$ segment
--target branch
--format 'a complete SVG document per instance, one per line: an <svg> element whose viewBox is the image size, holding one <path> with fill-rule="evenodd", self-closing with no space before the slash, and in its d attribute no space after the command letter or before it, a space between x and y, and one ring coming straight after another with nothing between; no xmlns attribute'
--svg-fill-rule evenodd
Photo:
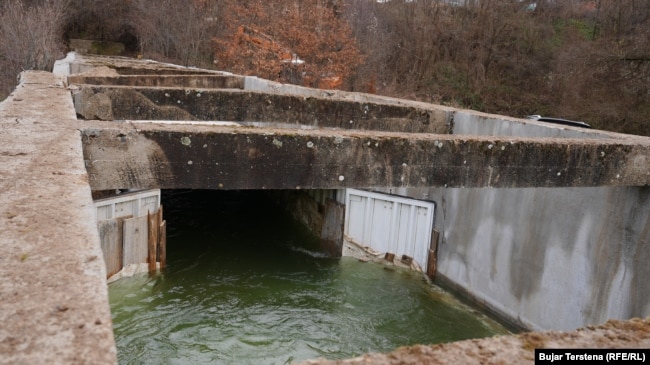
<svg viewBox="0 0 650 365"><path fill-rule="evenodd" d="M621 58L620 60L624 61L637 62L635 61L642 62L649 62L650 60L650 55L647 56L643 55L645 56L626 57Z"/></svg>

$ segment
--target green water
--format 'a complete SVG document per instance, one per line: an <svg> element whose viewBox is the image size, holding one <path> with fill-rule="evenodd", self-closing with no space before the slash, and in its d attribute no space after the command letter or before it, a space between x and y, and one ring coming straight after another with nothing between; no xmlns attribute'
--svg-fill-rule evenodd
<svg viewBox="0 0 650 365"><path fill-rule="evenodd" d="M504 328L457 302L447 294L425 282L419 274L385 267L374 263L364 263L352 258L332 259L317 252L314 240L276 209L271 209L259 193L193 192L165 193L163 200L168 227L168 266L163 274L155 276L143 275L120 280L109 285L110 300L120 364L283 364L319 357L338 359L357 356L366 352L386 352L403 345L439 343L506 333Z"/></svg>

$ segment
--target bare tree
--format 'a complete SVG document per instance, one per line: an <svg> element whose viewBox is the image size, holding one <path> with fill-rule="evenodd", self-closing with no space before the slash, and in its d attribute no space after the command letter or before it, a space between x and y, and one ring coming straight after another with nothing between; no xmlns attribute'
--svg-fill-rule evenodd
<svg viewBox="0 0 650 365"><path fill-rule="evenodd" d="M53 0L33 1L28 5L20 0L7 0L1 5L0 20L0 77L2 81L0 85L0 100L14 88L17 74L24 70L51 70L54 61L63 55L64 46L62 38L62 31L65 19L67 0Z"/></svg>
<svg viewBox="0 0 650 365"><path fill-rule="evenodd" d="M211 39L218 26L217 17L219 2L210 1L152 0L134 0L131 22L139 40L142 53L146 56L180 63L187 66L210 66L212 58Z"/></svg>
<svg viewBox="0 0 650 365"><path fill-rule="evenodd" d="M650 85L650 9L647 2L636 0L601 0L596 3L595 9L590 9L589 17L577 18L573 23L574 33L566 46L557 51L558 60L553 81L554 96L552 100L559 112L571 118L587 120L599 128L628 133L650 135Z"/></svg>

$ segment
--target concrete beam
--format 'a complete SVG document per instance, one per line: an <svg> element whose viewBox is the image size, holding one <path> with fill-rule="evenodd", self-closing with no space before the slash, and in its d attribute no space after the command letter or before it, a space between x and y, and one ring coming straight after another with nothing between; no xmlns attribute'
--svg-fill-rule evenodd
<svg viewBox="0 0 650 365"><path fill-rule="evenodd" d="M635 140L535 139L461 136L337 130L296 130L242 127L207 122L179 123L143 122L96 122L89 123L82 133L85 159L92 189L137 188L245 189L300 189L315 188L332 189L348 187L499 187L645 186L650 184L650 144L641 144Z"/></svg>
<svg viewBox="0 0 650 365"><path fill-rule="evenodd" d="M301 128L330 128L376 130L402 132L444 134L450 132L451 110L433 105L424 106L418 103L397 105L385 103L357 101L336 97L307 97L299 95L268 93L240 90L136 87L75 85L73 95L77 113L87 119L116 120L195 120L211 121L258 122Z"/></svg>

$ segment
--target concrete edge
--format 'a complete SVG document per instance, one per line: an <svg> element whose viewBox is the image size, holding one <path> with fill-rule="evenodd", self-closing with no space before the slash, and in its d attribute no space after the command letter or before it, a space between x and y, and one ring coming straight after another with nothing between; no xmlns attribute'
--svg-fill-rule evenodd
<svg viewBox="0 0 650 365"><path fill-rule="evenodd" d="M115 364L117 359L108 300L105 269L96 224L95 212L83 159L80 134L70 94L61 78L46 72L29 71L22 74L17 88L0 106L0 233L0 308L0 364Z"/></svg>

